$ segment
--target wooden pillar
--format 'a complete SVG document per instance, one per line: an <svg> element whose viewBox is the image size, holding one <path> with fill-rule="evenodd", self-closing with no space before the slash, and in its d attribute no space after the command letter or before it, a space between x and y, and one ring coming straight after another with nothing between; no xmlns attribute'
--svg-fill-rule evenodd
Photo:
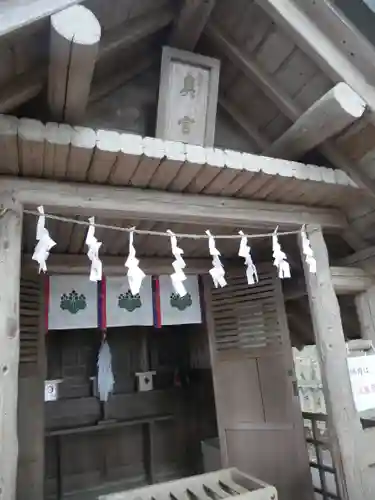
<svg viewBox="0 0 375 500"><path fill-rule="evenodd" d="M367 340L371 340L375 348L375 286L371 286L368 290L359 294L355 297L355 301L357 313L361 328L361 337Z"/></svg>
<svg viewBox="0 0 375 500"><path fill-rule="evenodd" d="M323 387L328 417L333 459L338 470L341 498L355 500L369 499L364 476L364 462L362 454L362 445L363 433L359 417L355 409L347 363L347 354L339 306L331 276L327 250L320 226L307 226L307 231L317 263L317 275L311 274L305 262L304 256L301 252L314 332L322 377Z"/></svg>
<svg viewBox="0 0 375 500"><path fill-rule="evenodd" d="M16 484L18 453L17 418L18 383L19 347L19 299L20 277L21 244L22 230L22 207L7 194L0 194L0 201L0 306L0 500L14 500L16 493Z"/></svg>

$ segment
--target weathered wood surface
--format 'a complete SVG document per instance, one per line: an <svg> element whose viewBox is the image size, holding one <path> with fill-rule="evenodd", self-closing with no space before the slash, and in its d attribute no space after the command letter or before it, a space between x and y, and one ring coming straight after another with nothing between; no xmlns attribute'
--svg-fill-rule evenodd
<svg viewBox="0 0 375 500"><path fill-rule="evenodd" d="M174 49L170 47L163 47L156 129L156 137L163 139L174 140L201 146L214 146L214 141L218 94L220 61L215 59L185 51Z"/></svg>
<svg viewBox="0 0 375 500"><path fill-rule="evenodd" d="M33 23L50 15L57 11L65 9L73 5L81 2L83 0L55 0L52 2L49 0L33 0L29 1L21 0L6 0L2 2L2 11L0 17L1 23L0 36L4 35Z"/></svg>
<svg viewBox="0 0 375 500"><path fill-rule="evenodd" d="M337 295L355 294L363 292L370 288L374 283L375 278L363 269L356 267L356 268L336 266L330 266L332 282Z"/></svg>
<svg viewBox="0 0 375 500"><path fill-rule="evenodd" d="M18 454L17 412L18 392L19 346L20 339L19 332L19 301L21 246L22 228L22 207L7 194L1 192L0 201L0 208L2 215L0 219L0 279L3 284L0 291L0 500L15 500ZM4 214L3 209L8 209Z"/></svg>
<svg viewBox="0 0 375 500"><path fill-rule="evenodd" d="M332 284L337 295L348 295L359 294L371 288L374 284L375 277L361 268L359 267L337 266L331 266L330 268ZM285 300L294 300L306 295L307 293L304 283L299 280L285 281L283 289Z"/></svg>
<svg viewBox="0 0 375 500"><path fill-rule="evenodd" d="M347 363L347 353L341 319L340 309L332 281L327 250L320 226L307 226L307 231L317 264L317 275L311 274L301 251L301 257L304 263L304 271L316 343L323 383L323 387L329 420L333 459L339 473L341 494L342 498L347 498L351 500L370 499L364 477L364 448L363 433L359 417L355 409Z"/></svg>
<svg viewBox="0 0 375 500"><path fill-rule="evenodd" d="M355 302L358 318L361 328L361 337L371 341L375 348L375 286L373 286L365 291L359 294L355 298Z"/></svg>
<svg viewBox="0 0 375 500"><path fill-rule="evenodd" d="M255 60L248 58L244 52L235 44L213 23L209 23L205 31L208 36L217 46L248 79L255 83L285 116L280 122L284 123L287 116L294 123L303 113L303 109L284 89L278 80L265 71L261 65ZM334 165L343 170L359 185L365 189L370 195L375 197L375 182L364 172L352 164L336 147L329 139L325 144L321 145L321 151ZM268 3L266 2L260 6L267 7L268 12ZM335 81L338 78L345 81L346 80L336 76ZM364 98L358 90L356 90L359 95ZM293 6L293 12L298 8ZM276 23L278 18L275 13ZM279 3L284 5L284 1ZM289 78L293 79L293 75Z"/></svg>
<svg viewBox="0 0 375 500"><path fill-rule="evenodd" d="M119 188L93 185L3 178L2 183L3 188L15 193L21 203L35 207L39 205L57 208L65 211L71 209L77 215L93 215L116 218L152 219L168 222L175 222L210 225L225 225L229 227L276 227L297 227L303 224L319 224L327 228L338 229L345 227L346 223L345 219L338 210L318 208L226 198L215 196L203 196L192 194L184 194L132 188Z"/></svg>
<svg viewBox="0 0 375 500"><path fill-rule="evenodd" d="M364 75L355 65L334 42L328 35L321 30L317 23L292 0L256 0L277 23L281 25L308 55L319 64L323 71L331 77L333 81L341 80L345 82L366 101L373 113L375 109L375 90L372 86L368 84ZM342 24L342 35L347 31L346 26Z"/></svg>
<svg viewBox="0 0 375 500"><path fill-rule="evenodd" d="M182 192L216 195L310 205L343 207L354 204L364 194L343 171L326 168L216 148L207 148L124 133L117 133L89 128L37 122L2 115L0 119L0 149L2 153L1 174L17 174L75 181L108 182L115 185L128 185ZM99 152L102 158L111 156L113 161L102 162L100 170L90 168L92 158L97 159ZM95 144L100 144L99 150L96 150Z"/></svg>
<svg viewBox="0 0 375 500"><path fill-rule="evenodd" d="M170 45L180 49L193 51L203 31L213 9L215 5L216 0L184 0L180 11L173 28L169 41Z"/></svg>
<svg viewBox="0 0 375 500"><path fill-rule="evenodd" d="M298 118L294 124L264 152L269 156L292 159L297 159L307 152L341 131L363 115L367 104L346 84L342 82L339 83L321 98L317 102Z"/></svg>
<svg viewBox="0 0 375 500"><path fill-rule="evenodd" d="M82 6L77 5L53 15L51 19L50 53L48 87L48 100L53 120L77 123L82 119L88 102L95 63L98 55L101 32L100 24L92 12Z"/></svg>
<svg viewBox="0 0 375 500"><path fill-rule="evenodd" d="M116 23L116 28L105 32L100 44L96 60L100 62L101 65L105 65L107 60L112 58L115 51L121 51L147 37L162 29L173 21L173 11L167 5L152 12L152 14L147 13L134 19L125 20L122 24ZM9 83L2 88L0 99L0 111L4 113L12 110L38 95L43 89L47 81L48 69L39 60L32 64L31 62L31 69L14 75ZM113 77L113 81L106 77L106 83L111 89L117 80L121 82L121 70L120 74L116 73ZM102 93L103 81L98 81L99 90L94 85L93 92L94 96ZM30 45L29 50L36 50L33 46L35 40L30 37L30 41L27 37L25 43ZM129 67L123 71L129 75L130 71ZM150 51L146 51L145 57L150 55ZM126 81L126 74L122 81ZM137 60L135 66L139 66ZM87 46L84 50L88 51ZM14 61L12 68L16 63ZM153 59L155 63L155 56Z"/></svg>

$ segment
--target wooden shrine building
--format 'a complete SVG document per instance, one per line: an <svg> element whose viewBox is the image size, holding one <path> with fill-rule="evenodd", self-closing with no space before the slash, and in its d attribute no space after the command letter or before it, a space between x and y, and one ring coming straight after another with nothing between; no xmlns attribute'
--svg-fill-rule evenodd
<svg viewBox="0 0 375 500"><path fill-rule="evenodd" d="M375 494L375 429L365 425L355 408L347 364L347 340L361 338L375 343L375 49L369 27L375 14L359 0L355 14L342 0L45 0L3 0L0 9L0 500L91 499L144 484L196 474L202 470L200 442L219 436L221 467L234 466L276 487L280 500L310 500L314 498L291 347L316 343L323 381L332 458L338 486L336 493L315 490L315 499L372 500ZM156 283L172 273L171 241L163 235L168 229L179 235L189 277L194 277L200 305L199 321L165 322L156 330L152 321L106 328L116 382L113 394L102 404L95 393L96 355L101 341L98 328L53 328L45 321L50 312L44 279L32 258L36 242L37 207L44 206L47 228L56 243L47 262L49 281L61 276L89 281L90 263L85 242L88 218L94 216L105 278L125 277L129 235L100 225L145 230L134 238L141 269ZM243 259L238 256L239 239L216 239L229 284L215 289L208 271L213 267L206 238L188 238L209 231L214 235L238 235L239 230L256 237L249 240L260 281L248 286ZM281 243L291 267L291 279L279 280L273 263L271 234L277 227ZM318 266L316 275L309 272L298 233L304 225ZM138 372L154 377L154 388L145 391L135 384ZM58 380L59 396L45 402L45 382Z"/></svg>

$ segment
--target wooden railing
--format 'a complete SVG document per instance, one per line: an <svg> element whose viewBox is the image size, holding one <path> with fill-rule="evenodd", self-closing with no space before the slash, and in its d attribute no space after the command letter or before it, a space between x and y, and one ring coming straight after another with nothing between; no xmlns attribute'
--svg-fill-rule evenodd
<svg viewBox="0 0 375 500"><path fill-rule="evenodd" d="M339 494L337 476L330 449L327 425L327 416L322 414L303 412L304 425L309 456L309 461L315 495L316 499L323 500L342 500Z"/></svg>

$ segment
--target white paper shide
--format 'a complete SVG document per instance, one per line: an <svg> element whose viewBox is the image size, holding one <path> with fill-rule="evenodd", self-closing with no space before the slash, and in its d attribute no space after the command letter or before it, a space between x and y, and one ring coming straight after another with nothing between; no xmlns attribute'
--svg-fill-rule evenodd
<svg viewBox="0 0 375 500"><path fill-rule="evenodd" d="M101 281L102 277L102 263L99 257L99 250L103 242L99 242L95 236L95 218L91 217L89 220L90 223L86 238L86 244L88 248L87 255L91 262L90 277L90 281L96 282Z"/></svg>
<svg viewBox="0 0 375 500"><path fill-rule="evenodd" d="M39 206L38 211L40 215L38 219L37 226L36 236L37 242L32 258L34 260L39 263L39 272L47 272L47 267L46 262L49 256L50 251L57 243L50 237L49 232L45 226L45 219L44 210L43 206Z"/></svg>
<svg viewBox="0 0 375 500"><path fill-rule="evenodd" d="M134 245L134 231L132 230L129 234L129 248L128 257L124 266L128 268L127 276L130 290L133 296L138 295L144 278L145 278L145 274L139 266L139 261L136 257L136 253Z"/></svg>
<svg viewBox="0 0 375 500"><path fill-rule="evenodd" d="M278 276L282 279L291 277L290 267L288 261L287 263L287 258L286 254L282 250L278 238L277 227L272 235L273 261L274 266L278 269Z"/></svg>
<svg viewBox="0 0 375 500"><path fill-rule="evenodd" d="M212 258L212 263L213 267L211 268L209 272L212 278L215 288L221 287L225 287L227 284L225 277L225 271L220 259L220 255L221 255L219 251L216 247L216 243L214 237L208 229L206 233L208 236L209 252Z"/></svg>
<svg viewBox="0 0 375 500"><path fill-rule="evenodd" d="M182 256L184 252L180 247L178 247L176 235L170 230L167 230L167 232L170 236L170 240L172 253L175 259L172 264L174 272L171 276L171 280L175 291L180 297L184 297L187 293L186 289L184 285L186 278L184 271L186 264Z"/></svg>

